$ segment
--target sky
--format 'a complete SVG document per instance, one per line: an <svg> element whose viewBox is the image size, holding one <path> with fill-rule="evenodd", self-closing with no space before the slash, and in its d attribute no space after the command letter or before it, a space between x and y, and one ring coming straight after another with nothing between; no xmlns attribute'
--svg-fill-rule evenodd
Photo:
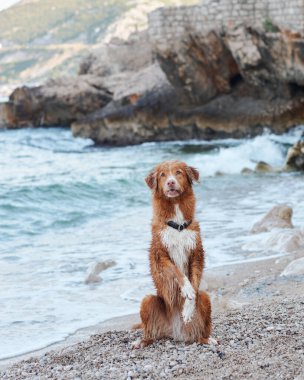
<svg viewBox="0 0 304 380"><path fill-rule="evenodd" d="M0 0L0 11L18 2L20 0Z"/></svg>

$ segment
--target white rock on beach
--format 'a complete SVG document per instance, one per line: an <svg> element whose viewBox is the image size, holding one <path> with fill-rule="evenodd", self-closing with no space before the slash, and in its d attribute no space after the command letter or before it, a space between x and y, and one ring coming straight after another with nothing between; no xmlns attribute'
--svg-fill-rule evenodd
<svg viewBox="0 0 304 380"><path fill-rule="evenodd" d="M115 265L116 263L115 261L111 260L105 260L107 261L99 262L93 262L90 264L88 269L86 273L85 283L88 284L100 282L102 281L101 277L99 276L100 272L101 272Z"/></svg>
<svg viewBox="0 0 304 380"><path fill-rule="evenodd" d="M304 249L304 228L296 230L288 239L287 238L284 244L284 247L287 252L292 252L298 250L302 248Z"/></svg>
<svg viewBox="0 0 304 380"><path fill-rule="evenodd" d="M273 231L264 243L265 247L273 250L282 251L288 252L288 253L296 251L302 248L302 246L304 250L304 228L302 229L291 230L279 231Z"/></svg>
<svg viewBox="0 0 304 380"><path fill-rule="evenodd" d="M281 204L275 206L259 221L254 224L251 230L251 233L258 233L270 231L275 228L294 228L291 220L293 212L292 208L285 204Z"/></svg>
<svg viewBox="0 0 304 380"><path fill-rule="evenodd" d="M280 276L295 276L304 275L304 257L301 258L293 261L284 269Z"/></svg>

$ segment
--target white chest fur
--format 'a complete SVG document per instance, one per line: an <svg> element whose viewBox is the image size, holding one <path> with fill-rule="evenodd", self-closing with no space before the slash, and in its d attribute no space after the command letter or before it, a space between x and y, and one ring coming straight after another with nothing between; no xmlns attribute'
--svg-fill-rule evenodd
<svg viewBox="0 0 304 380"><path fill-rule="evenodd" d="M179 232L179 231L173 228L168 226L161 233L161 239L163 244L168 250L170 257L180 270L185 274L185 267L188 260L189 254L196 246L196 232L191 230L185 229ZM184 218L179 206L175 207L176 214L173 220L177 223L181 224L185 222Z"/></svg>

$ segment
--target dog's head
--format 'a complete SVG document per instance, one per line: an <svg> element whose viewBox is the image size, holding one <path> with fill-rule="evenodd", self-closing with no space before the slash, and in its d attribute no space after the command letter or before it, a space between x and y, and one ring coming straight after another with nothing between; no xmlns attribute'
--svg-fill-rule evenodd
<svg viewBox="0 0 304 380"><path fill-rule="evenodd" d="M156 193L167 198L175 198L180 196L192 187L192 183L195 181L197 182L199 178L199 174L198 170L190 166L183 162L179 161L166 161L156 166L145 179L148 186Z"/></svg>

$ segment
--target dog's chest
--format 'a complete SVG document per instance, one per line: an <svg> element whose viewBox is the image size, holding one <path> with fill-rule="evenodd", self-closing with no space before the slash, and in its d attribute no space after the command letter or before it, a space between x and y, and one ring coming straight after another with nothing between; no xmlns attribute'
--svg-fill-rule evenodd
<svg viewBox="0 0 304 380"><path fill-rule="evenodd" d="M184 229L183 231L179 231L173 228L168 226L161 233L161 239L163 244L168 251L169 255L172 260L183 273L185 273L186 267L189 257L189 253L196 248L196 234L198 233L192 230ZM185 221L182 213L178 206L175 207L176 214L173 220L177 223L180 224L184 223Z"/></svg>

